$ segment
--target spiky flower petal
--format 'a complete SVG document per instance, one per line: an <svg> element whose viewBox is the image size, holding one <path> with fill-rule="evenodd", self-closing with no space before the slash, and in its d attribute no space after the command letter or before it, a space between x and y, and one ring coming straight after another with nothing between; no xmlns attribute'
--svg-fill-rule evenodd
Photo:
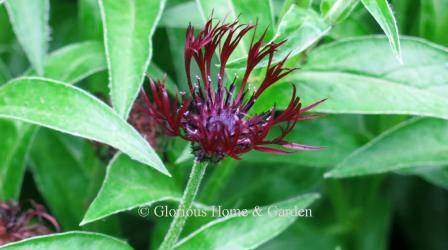
<svg viewBox="0 0 448 250"><path fill-rule="evenodd" d="M274 53L284 42L263 44L266 31L257 41L253 38L249 49L245 71L241 81L237 84L236 76L226 87L225 80L227 62L241 41L256 26L241 24L237 21L230 23L221 23L213 24L211 18L196 36L192 25L187 28L184 55L186 73L191 99L183 96L181 102L178 93L174 98L170 99L163 81L154 81L150 79L151 98L145 95L144 99L147 107L147 112L156 122L162 126L168 135L179 136L192 143L193 152L198 160L217 162L227 155L238 160L243 153L255 150L278 154L284 154L289 153L288 149L293 150L314 150L320 147L307 146L286 141L285 137L294 127L298 121L317 117L317 115L301 115L322 102L320 101L307 107L302 108L300 100L296 95L296 89L293 85L292 96L288 107L281 111L273 107L269 110L261 114L250 116L249 112L260 96L271 86L283 78L295 69L285 68L287 57L277 63L273 63ZM257 90L250 90L249 85L250 77L255 68L262 62L264 58L267 62L266 72ZM211 71L213 57L218 52L220 63L215 85L212 80ZM268 140L268 134L274 126L281 126L281 134ZM193 80L191 70L193 60L198 67L200 75ZM281 145L284 149L269 148L269 145Z"/></svg>

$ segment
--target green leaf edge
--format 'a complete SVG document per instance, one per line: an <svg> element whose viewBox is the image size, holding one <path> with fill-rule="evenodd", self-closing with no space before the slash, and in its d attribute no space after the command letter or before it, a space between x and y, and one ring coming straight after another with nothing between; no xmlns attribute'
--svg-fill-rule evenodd
<svg viewBox="0 0 448 250"><path fill-rule="evenodd" d="M88 92L84 90L63 82L52 79L41 77L19 77L9 81L9 82L1 86L0 90L5 87L9 85L14 83L14 81L27 80L41 80L46 81L65 86L86 95L89 98L93 99L100 105L111 111L115 116L119 117L117 113L110 107ZM96 140L96 139L80 135L76 133L72 133L52 126L46 125L26 119L13 116L0 114L0 117L4 117L4 118L22 121L40 126L45 127L61 132L83 138L87 139ZM166 168L163 163L159 157L159 162L157 166L150 166L158 171L170 177L171 175ZM131 129L138 133L134 128L125 121L124 121ZM148 143L148 145L152 150L152 148ZM146 163L142 164L150 165Z"/></svg>
<svg viewBox="0 0 448 250"><path fill-rule="evenodd" d="M119 157L120 157L121 153L117 153L110 161L107 167L105 176L102 183L101 187L96 196L89 206L82 220L79 225L82 226L113 215L117 214L121 212L130 211L136 208L146 206L150 206L158 202L169 201L180 202L181 197L175 197L169 196L163 197L159 199L148 202L144 202L130 207L117 210L111 213L107 213L103 215L98 217L88 218L88 216L91 206L100 196L104 191L105 184L110 178L110 172L111 167ZM194 202L193 206L204 209L208 210L212 209L210 207L200 203Z"/></svg>
<svg viewBox="0 0 448 250"><path fill-rule="evenodd" d="M375 20L381 28L385 33L389 41L392 50L401 64L403 64L402 52L401 49L400 40L400 36L397 21L394 15L390 5L387 0L384 0L385 3L387 7L387 11L391 16L394 24L393 29L394 30L389 30L388 26L384 27L383 26L377 17L377 16L373 15L372 11L371 10L365 2L365 0L361 0L362 4ZM394 39L396 39L398 43L395 43ZM389 36L389 31L391 36L390 38Z"/></svg>
<svg viewBox="0 0 448 250"><path fill-rule="evenodd" d="M108 30L105 24L106 22L106 17L105 13L103 0L98 0L101 18L101 21L103 25L103 39L104 49L108 74L110 98L112 103L112 81L111 66L111 62L109 53L109 49L107 43L108 40L107 35ZM140 86L143 84L144 78L147 73L149 64L150 64L153 54L153 47L152 38L155 31L164 11L167 0L160 0L160 5L158 14L154 20L155 25L151 29L148 37L149 45L148 55L143 68L144 68L141 78L140 82ZM117 112L119 116L125 119L128 117L129 113L132 108L132 101L130 106L125 108L125 111L123 115ZM131 99L135 101L140 91L136 91Z"/></svg>
<svg viewBox="0 0 448 250"><path fill-rule="evenodd" d="M382 133L361 147L357 149L345 158L332 169L324 174L324 178L343 178L359 176L363 176L393 172L398 170L411 169L418 165L427 165L430 163L427 161L421 163L417 162L414 162L413 166L403 165L398 164L393 166L395 167L389 171L384 171L383 169L379 169L376 171L372 171L366 174L346 173L346 170L341 169L341 165L347 161L348 159L361 153L372 146L380 141L385 137L401 129L402 128L417 122L424 119L432 119L434 118L420 117L416 117L403 122ZM435 161L430 164L439 165L443 165L448 164L448 161Z"/></svg>
<svg viewBox="0 0 448 250"><path fill-rule="evenodd" d="M70 232L66 232L53 234L39 236L28 238L24 240L19 241L10 243L2 246L0 246L0 249L6 249L9 247L19 246L23 244L44 238L57 238L67 236L77 235L94 236L100 236L100 237L109 239L132 249L128 244L127 242L116 238L106 234L98 233L94 232L78 231L68 231Z"/></svg>
<svg viewBox="0 0 448 250"><path fill-rule="evenodd" d="M19 36L16 28L14 24L15 23L15 19L14 18L10 13L11 13L10 8L6 2L6 0L3 2L0 1L0 5L5 2L5 8L7 9L8 15L8 19L10 22L17 40L25 53L27 59L31 65L36 71L38 75L43 76L45 67L46 61L48 58L49 41L50 41L51 30L49 25L50 15L51 10L50 9L50 0L44 0L44 8L45 8L44 12L44 17L43 17L46 24L45 31L46 34L44 34L46 39L44 46L45 56L41 62L41 64L39 68L37 64L36 66L34 61L29 57L27 53L24 44L23 46L20 38L19 40Z"/></svg>
<svg viewBox="0 0 448 250"><path fill-rule="evenodd" d="M176 248L188 241L188 240L192 238L203 231L214 225L234 218L238 218L240 216L234 215L230 216L228 216L217 219L210 222L202 226L201 227L185 237L178 241L174 248ZM320 198L322 196L318 193L308 193L310 194L306 194L293 197L289 199L274 203L275 204L277 204L286 203L296 199L304 200L307 199L309 200L307 206L311 205L314 201ZM271 235L271 236L267 241L268 241L274 238L286 230L297 218L297 215L296 218L293 222L288 224L283 230L280 230L276 233ZM262 242L257 245L252 247L251 249L254 249L258 247L262 244L266 242Z"/></svg>

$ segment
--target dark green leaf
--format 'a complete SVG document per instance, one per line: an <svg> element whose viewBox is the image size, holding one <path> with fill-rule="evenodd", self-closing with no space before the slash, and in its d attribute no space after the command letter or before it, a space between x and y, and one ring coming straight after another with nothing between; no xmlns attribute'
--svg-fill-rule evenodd
<svg viewBox="0 0 448 250"><path fill-rule="evenodd" d="M436 166L448 164L448 122L444 120L425 118L420 118L404 122L385 132L346 158L331 171L325 175L328 177L342 177L362 175L387 172L402 169L413 167L421 167Z"/></svg>
<svg viewBox="0 0 448 250"><path fill-rule="evenodd" d="M1 133L0 148L0 200L18 199L20 193L25 167L26 156L35 131L35 127L28 124L24 124L14 121L0 119L0 129Z"/></svg>

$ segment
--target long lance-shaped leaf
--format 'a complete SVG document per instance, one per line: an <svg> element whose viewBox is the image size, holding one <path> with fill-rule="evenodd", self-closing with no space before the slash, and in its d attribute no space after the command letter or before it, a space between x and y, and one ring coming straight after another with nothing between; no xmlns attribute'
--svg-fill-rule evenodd
<svg viewBox="0 0 448 250"><path fill-rule="evenodd" d="M44 75L44 66L48 49L49 33L49 26L48 26L50 7L49 0L35 0L31 1L27 0L13 0L11 1L6 1L5 4L7 10L15 33L19 42L24 50L30 62L39 75Z"/></svg>
<svg viewBox="0 0 448 250"><path fill-rule="evenodd" d="M169 175L164 165L151 147L144 138L140 136L136 130L117 115L111 108L88 93L76 87L60 82L43 78L30 77L28 78L21 78L13 80L0 88L0 117L10 118L25 121L57 130L78 136L108 144L124 152L136 160L151 166L165 174Z"/></svg>
<svg viewBox="0 0 448 250"><path fill-rule="evenodd" d="M288 228L298 217L298 211L306 208L316 200L319 196L315 194L309 194L307 195L299 196L286 201L276 203L266 207L258 207L253 210L246 211L248 215L223 217L207 224L179 242L175 249L254 249L269 240L273 238ZM301 210L303 215L306 210Z"/></svg>
<svg viewBox="0 0 448 250"><path fill-rule="evenodd" d="M63 233L40 236L13 243L0 247L3 250L60 250L61 248L70 249L96 250L97 249L120 250L130 250L134 249L125 242L107 235L88 232L71 231Z"/></svg>
<svg viewBox="0 0 448 250"><path fill-rule="evenodd" d="M400 43L399 33L397 23L393 14L392 10L388 4L387 0L361 0L361 1L365 7L370 13L374 18L383 30L389 40L390 46L400 62L402 61L402 57Z"/></svg>
<svg viewBox="0 0 448 250"><path fill-rule="evenodd" d="M122 118L127 118L129 112L143 82L146 70L152 56L152 36L161 14L165 1L153 0L130 0L126 1L106 0L99 0L100 9L103 22L104 40L109 71L109 78L112 104L114 108Z"/></svg>

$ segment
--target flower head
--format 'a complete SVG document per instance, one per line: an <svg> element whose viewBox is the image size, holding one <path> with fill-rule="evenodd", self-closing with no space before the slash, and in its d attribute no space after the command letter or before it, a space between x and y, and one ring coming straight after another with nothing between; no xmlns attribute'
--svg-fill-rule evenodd
<svg viewBox="0 0 448 250"><path fill-rule="evenodd" d="M317 115L301 115L323 101L318 102L303 108L293 86L291 100L286 109L281 111L274 107L260 114L250 116L249 112L259 97L271 86L294 70L285 67L286 58L277 63L273 63L273 57L276 50L285 42L263 44L266 31L256 42L253 37L248 53L247 62L242 80L238 83L236 77L225 85L226 64L240 42L256 26L242 24L238 22L213 24L210 19L196 36L192 25L187 28L184 55L184 60L189 90L192 98L187 98L183 93L181 102L178 94L171 100L169 96L163 81L154 81L150 79L151 98L144 95L147 108L146 113L162 126L167 134L173 136L180 136L186 140L192 142L193 153L199 161L209 161L216 162L222 159L226 155L236 159L240 159L240 155L249 151L254 150L278 154L285 154L292 150L311 150L319 148L289 142L284 139L289 132L293 129L297 121L317 117ZM251 74L257 66L263 59L267 60L266 72L257 90L250 90L249 83ZM217 77L211 76L212 58L217 52L220 62ZM280 126L282 132L278 136L268 139L269 131L275 126ZM199 75L192 79L191 68L193 60L199 69ZM281 145L284 149L269 148L268 145Z"/></svg>
<svg viewBox="0 0 448 250"><path fill-rule="evenodd" d="M23 211L20 205L13 201L7 202L0 202L0 246L12 242L35 236L53 233L54 232L44 225L42 220L46 220L48 222L59 232L59 226L55 218L48 214L43 206L32 201L30 202L33 208L25 211ZM40 220L35 223L30 223L33 218L37 218Z"/></svg>

